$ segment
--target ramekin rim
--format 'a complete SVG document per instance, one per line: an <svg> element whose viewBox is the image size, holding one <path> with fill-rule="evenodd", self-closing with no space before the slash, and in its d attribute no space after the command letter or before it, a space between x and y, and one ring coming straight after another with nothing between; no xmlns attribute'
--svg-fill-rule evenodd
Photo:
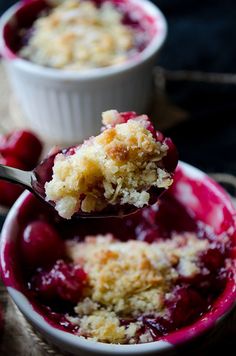
<svg viewBox="0 0 236 356"><path fill-rule="evenodd" d="M168 341L160 340L149 343L129 345L121 345L107 344L86 339L82 337L74 335L68 332L60 330L50 324L35 310L30 302L24 294L11 286L7 286L8 291L11 296L21 311L35 324L35 318L43 319L38 324L44 332L53 337L59 339L65 344L69 344L79 349L83 348L87 351L96 351L100 354L108 354L112 351L114 355L122 354L129 355L140 354L152 352L166 351L168 349L172 349L175 345L184 343L199 336L213 325L226 316L231 311L235 304L236 303L229 303L227 297L231 300L236 294L236 284L234 281L234 288L231 288L224 300L226 300L229 305L227 309L223 302L217 311L209 312L204 316L209 316L210 322L206 323L206 318L198 320L191 325L182 329L189 331L188 337L173 344ZM9 239L10 233L13 228L12 222L16 217L16 215L22 203L30 193L25 191L18 199L11 209L7 217L3 227L0 245L0 260L1 270L3 265L5 264L4 255L4 247ZM209 176L197 168L184 162L180 161L179 166L184 169L184 172L193 173L194 177L202 179ZM235 215L236 211L228 195L215 181L210 178L210 179L219 189L219 193L226 204L228 209ZM22 297L27 300L27 305L22 304L16 296L19 291L22 300ZM196 323L202 323L204 327L195 329ZM1 271L3 278L5 272Z"/></svg>
<svg viewBox="0 0 236 356"><path fill-rule="evenodd" d="M138 56L127 61L122 64L100 68L95 68L81 71L77 71L52 68L45 67L16 56L16 57L9 60L14 62L15 66L24 71L37 76L50 78L60 80L65 80L75 81L80 80L82 81L109 77L117 75L134 69L140 65L149 61L161 48L166 40L168 28L166 19L160 8L148 0L127 0L140 5L144 10L152 12L152 15L160 26L161 30L151 41L143 51L138 54ZM8 9L0 18L0 52L4 58L4 52L6 47L3 35L3 31L5 26L19 8L21 8L24 4L19 1Z"/></svg>

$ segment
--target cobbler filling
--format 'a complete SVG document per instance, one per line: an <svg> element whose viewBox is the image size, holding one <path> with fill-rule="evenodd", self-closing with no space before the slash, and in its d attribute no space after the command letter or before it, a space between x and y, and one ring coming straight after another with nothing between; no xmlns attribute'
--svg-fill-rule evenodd
<svg viewBox="0 0 236 356"><path fill-rule="evenodd" d="M159 205L149 207L121 220L109 218L105 222L99 219L92 220L65 221L60 219L51 212L45 214L44 208L39 205L24 222L21 231L21 248L25 270L23 278L27 283L28 295L36 309L52 324L80 336L102 342L128 344L149 342L159 340L172 332L192 323L213 307L214 302L224 289L229 273L230 260L229 256L230 244L228 236L224 234L216 236L211 228L200 222L196 222L189 212L167 192L160 200Z"/></svg>
<svg viewBox="0 0 236 356"><path fill-rule="evenodd" d="M173 182L172 174L177 162L177 154L169 160L174 150L171 145L171 140L160 137L160 133L156 133L152 124L146 115L138 115L133 112L120 113L115 110L109 110L102 114L104 126L100 135L92 137L79 146L68 151L57 154L54 161L52 178L45 185L46 199L54 204L60 216L69 219L76 213L80 212L84 213L99 212L116 207L141 208L157 200L158 193L163 190L169 188ZM168 164L172 161L171 166Z"/></svg>
<svg viewBox="0 0 236 356"><path fill-rule="evenodd" d="M33 24L32 28L21 30L20 35L23 45L19 52L20 56L40 65L61 69L80 70L114 65L122 63L135 56L146 47L151 38L150 30L149 29L150 25L145 20L145 16L141 17L140 11L133 9L129 10L129 6L125 1L117 0L112 1L110 0L70 0L64 1L52 0L48 2L49 7L42 12Z"/></svg>

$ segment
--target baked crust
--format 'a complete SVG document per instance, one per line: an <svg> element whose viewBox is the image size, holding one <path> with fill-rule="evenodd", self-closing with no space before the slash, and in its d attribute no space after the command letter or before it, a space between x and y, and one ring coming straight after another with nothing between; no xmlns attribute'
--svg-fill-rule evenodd
<svg viewBox="0 0 236 356"><path fill-rule="evenodd" d="M40 65L52 67L60 69L81 70L92 68L109 66L125 62L129 57L137 52L135 45L135 30L130 27L122 23L122 15L111 2L103 2L98 8L93 1L68 0L59 3L55 2L54 6L48 14L43 14L34 22L33 29L27 44L21 49L19 53L22 57Z"/></svg>
<svg viewBox="0 0 236 356"><path fill-rule="evenodd" d="M187 278L192 278L200 272L198 264L199 254L209 248L209 241L205 239L201 240L193 233L186 233L182 234L174 234L171 239L163 240L150 244L144 241L132 240L124 242L114 239L112 234L92 236L87 236L83 242L67 241L67 254L76 265L82 266L88 276L88 285L85 289L83 298L75 308L77 316L69 319L72 323L79 325L79 333L99 341L113 343L135 343L135 336L142 324L139 320L140 315L148 315L165 316L168 312L164 300L172 291L179 276ZM130 323L128 328L124 327L119 321L126 318L136 320ZM153 341L151 334L143 334L141 342Z"/></svg>
<svg viewBox="0 0 236 356"><path fill-rule="evenodd" d="M124 123L114 124L121 114L113 110L112 111L103 113L104 122L107 124L109 119L109 124L100 135L91 138L75 149L73 155L68 155L61 153L56 156L54 163L52 180L45 184L46 200L55 202L55 208L62 217L69 219L75 213L79 211L86 213L97 212L101 211L110 205L130 205L137 208L141 208L149 204L150 198L149 190L152 188L168 188L172 183L172 175L162 167L162 159L167 155L168 147L165 143L156 140L152 133L147 127L150 123L145 115L137 116Z"/></svg>

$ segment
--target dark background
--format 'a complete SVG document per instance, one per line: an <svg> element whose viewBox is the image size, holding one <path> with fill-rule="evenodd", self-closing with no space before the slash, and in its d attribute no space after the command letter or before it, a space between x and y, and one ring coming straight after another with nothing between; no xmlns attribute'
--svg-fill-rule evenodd
<svg viewBox="0 0 236 356"><path fill-rule="evenodd" d="M159 63L166 68L174 70L199 70L209 72L235 73L236 65L236 43L235 39L236 27L236 1L230 0L221 1L173 0L156 1L168 19L169 31L168 39ZM167 91L172 101L190 112L190 120L172 129L169 133L175 140L179 149L181 158L209 172L214 172L218 171L236 174L236 84L212 84L170 81L167 86Z"/></svg>

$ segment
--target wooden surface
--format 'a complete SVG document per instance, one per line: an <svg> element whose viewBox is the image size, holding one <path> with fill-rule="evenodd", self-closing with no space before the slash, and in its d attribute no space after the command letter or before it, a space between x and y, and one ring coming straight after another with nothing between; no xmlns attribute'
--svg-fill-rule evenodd
<svg viewBox="0 0 236 356"><path fill-rule="evenodd" d="M59 352L55 350L38 336L34 332L31 327L26 321L22 315L13 303L7 293L5 287L0 284L0 304L3 309L4 313L4 325L3 329L1 333L0 342L0 356L44 356L51 355L60 356Z"/></svg>

